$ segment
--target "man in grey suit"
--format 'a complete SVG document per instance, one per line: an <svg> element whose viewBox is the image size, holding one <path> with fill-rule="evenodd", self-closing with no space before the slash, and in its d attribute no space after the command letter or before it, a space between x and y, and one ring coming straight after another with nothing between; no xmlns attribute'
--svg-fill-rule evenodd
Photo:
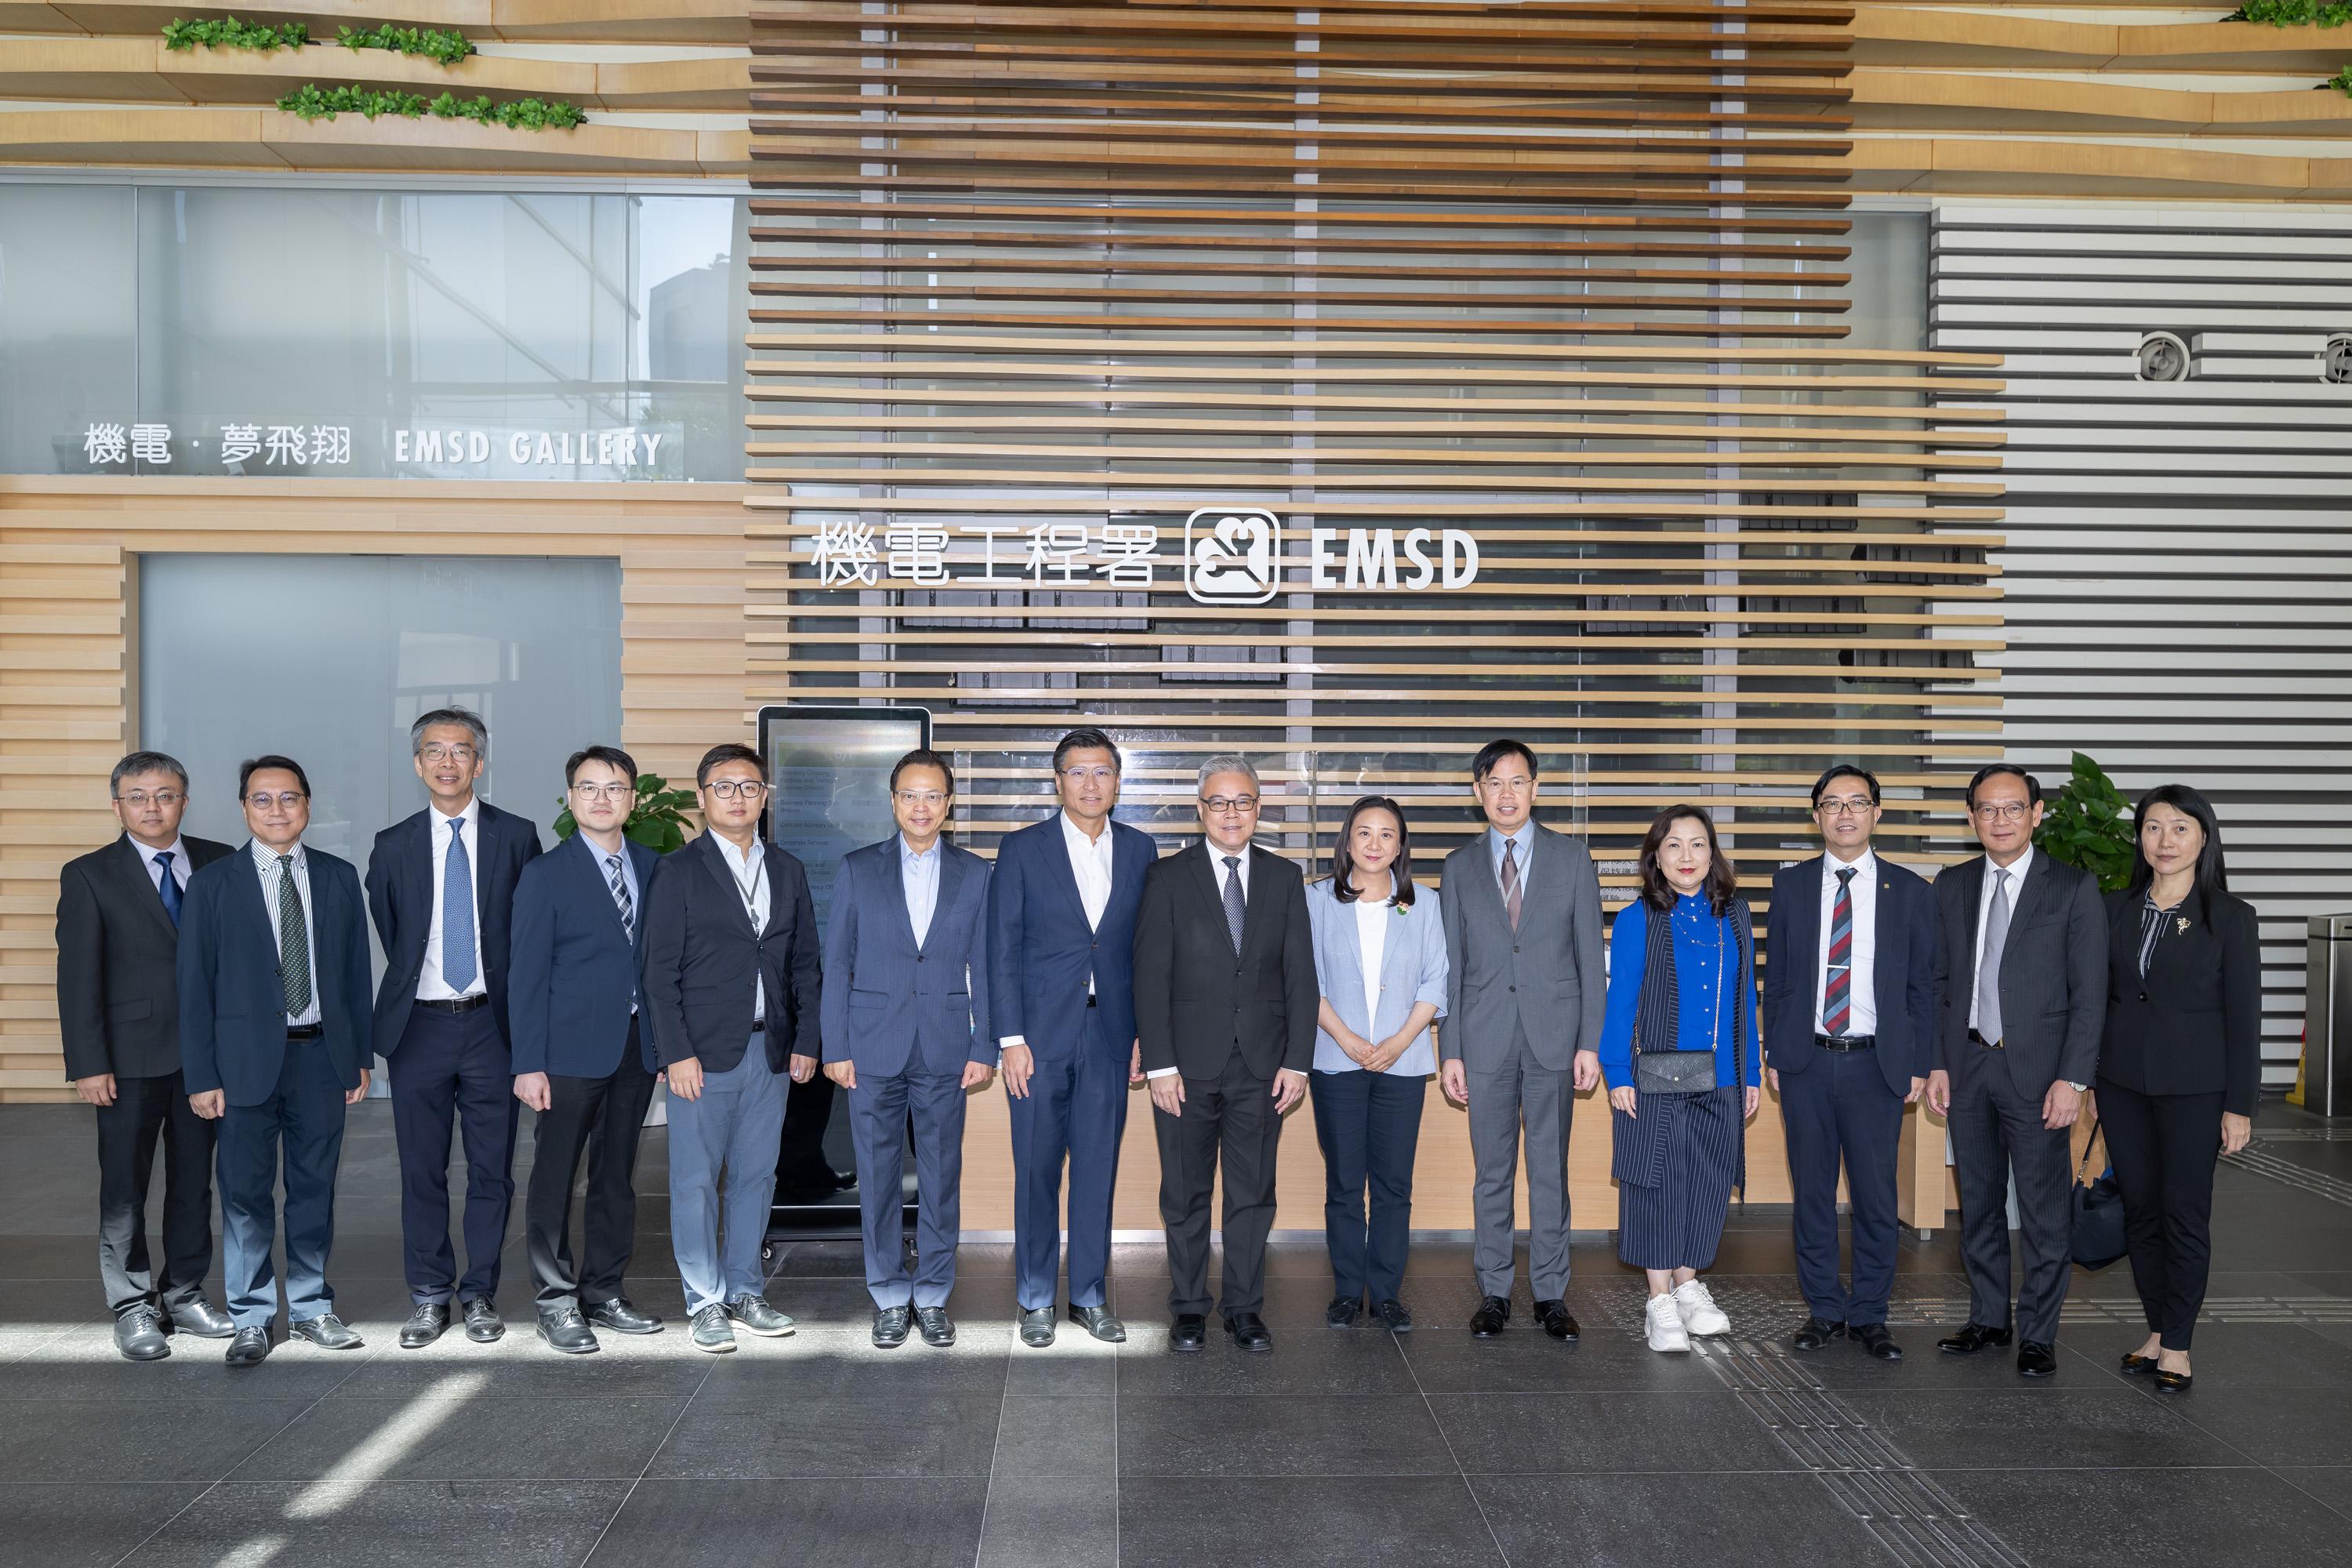
<svg viewBox="0 0 2352 1568"><path fill-rule="evenodd" d="M1605 986L1600 890L1592 859L1582 844L1532 821L1538 789L1535 754L1517 739L1496 739L1480 751L1472 763L1472 786L1489 829L1446 857L1441 912L1449 956L1447 1018L1440 1032L1440 1084L1449 1098L1467 1107L1475 1172L1474 1260L1483 1297L1469 1327L1479 1339L1502 1334L1509 1316L1514 1268L1514 1185L1524 1124L1530 1213L1530 1273L1538 1323L1557 1341L1575 1342L1580 1329L1563 1300L1570 1271L1566 1161L1575 1093L1597 1087Z"/></svg>
<svg viewBox="0 0 2352 1568"><path fill-rule="evenodd" d="M2108 927L2095 878L2035 851L2031 839L2043 812L2038 781L2018 766L1998 763L1978 772L1968 788L1968 805L1984 856L1944 871L1934 883L1940 924L1936 969L1937 1020L1927 1100L1949 1123L1961 1211L1963 1257L1971 1289L1970 1321L1937 1347L1948 1354L1971 1354L2011 1342L2011 1251L2006 1221L2008 1183L2013 1169L2022 1235L2024 1276L2016 1297L2017 1370L2031 1379L2055 1373L2054 1337L2070 1276L2070 1133L2096 1068L2106 1008Z"/></svg>

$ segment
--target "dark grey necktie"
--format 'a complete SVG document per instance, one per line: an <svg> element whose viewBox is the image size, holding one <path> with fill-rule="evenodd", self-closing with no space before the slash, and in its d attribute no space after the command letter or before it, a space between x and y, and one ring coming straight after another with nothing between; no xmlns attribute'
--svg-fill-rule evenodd
<svg viewBox="0 0 2352 1568"><path fill-rule="evenodd" d="M1232 942L1237 955L1242 948L1245 917L1245 908L1240 872L1240 858L1236 856L1224 856L1223 862L1226 871L1223 890L1223 905Z"/></svg>
<svg viewBox="0 0 2352 1568"><path fill-rule="evenodd" d="M2008 878L2000 870L1990 871L1997 880L1988 911L1977 977L1979 1033L1984 1039L1997 1043L2004 1039L2000 980L2011 910L2007 892Z"/></svg>

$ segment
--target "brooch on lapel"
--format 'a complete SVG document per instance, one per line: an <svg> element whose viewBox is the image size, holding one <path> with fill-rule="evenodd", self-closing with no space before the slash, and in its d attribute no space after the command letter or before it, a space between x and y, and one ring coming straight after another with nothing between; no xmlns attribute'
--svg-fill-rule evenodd
<svg viewBox="0 0 2352 1568"><path fill-rule="evenodd" d="M2190 921L2186 916L2177 917L2176 930L2178 934L2187 934L2190 928Z"/></svg>

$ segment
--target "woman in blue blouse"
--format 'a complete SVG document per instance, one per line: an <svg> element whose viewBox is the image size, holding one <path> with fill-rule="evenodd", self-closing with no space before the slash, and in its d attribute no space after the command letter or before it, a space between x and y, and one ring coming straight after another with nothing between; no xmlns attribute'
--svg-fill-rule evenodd
<svg viewBox="0 0 2352 1568"><path fill-rule="evenodd" d="M1760 1071L1750 910L1738 894L1734 867L1717 849L1712 820L1702 807L1683 804L1657 815L1640 849L1641 896L1618 913L1612 930L1609 987L1600 1055L1612 1111L1612 1175L1620 1184L1620 1259L1648 1273L1647 1342L1654 1352L1689 1351L1691 1335L1727 1333L1730 1324L1696 1275L1714 1262L1733 1187L1744 1187L1744 1124L1759 1107ZM1648 1075L1636 1068L1643 1055L1653 1056Z"/></svg>
<svg viewBox="0 0 2352 1568"><path fill-rule="evenodd" d="M1410 1330L1413 1321L1400 1297L1409 1237L1412 1170L1428 1079L1435 1067L1429 1025L1443 1013L1449 968L1437 893L1413 884L1404 810L1391 798L1366 795L1350 807L1333 850L1333 876L1307 891L1320 999L1318 1039L1309 1083L1318 1136L1327 1164L1326 1224L1336 1290L1326 1317L1330 1328L1349 1328L1360 1318L1368 1292L1379 1324L1394 1333Z"/></svg>

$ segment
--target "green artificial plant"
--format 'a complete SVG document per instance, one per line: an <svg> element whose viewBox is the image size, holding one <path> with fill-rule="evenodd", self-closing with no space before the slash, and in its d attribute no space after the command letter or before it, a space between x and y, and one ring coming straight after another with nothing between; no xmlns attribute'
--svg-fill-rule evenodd
<svg viewBox="0 0 2352 1568"><path fill-rule="evenodd" d="M2034 847L2059 862L2093 873L2104 892L2119 889L2128 883L2137 850L2130 804L2095 761L2079 752L2073 753L2070 775L2064 786L2046 803L2042 820L2033 837Z"/></svg>
<svg viewBox="0 0 2352 1568"><path fill-rule="evenodd" d="M663 776L646 773L637 777L635 800L623 830L625 837L666 855L684 845L688 824L684 813L697 802L692 790L670 788ZM555 820L554 828L560 841L571 838L578 828L567 800Z"/></svg>

